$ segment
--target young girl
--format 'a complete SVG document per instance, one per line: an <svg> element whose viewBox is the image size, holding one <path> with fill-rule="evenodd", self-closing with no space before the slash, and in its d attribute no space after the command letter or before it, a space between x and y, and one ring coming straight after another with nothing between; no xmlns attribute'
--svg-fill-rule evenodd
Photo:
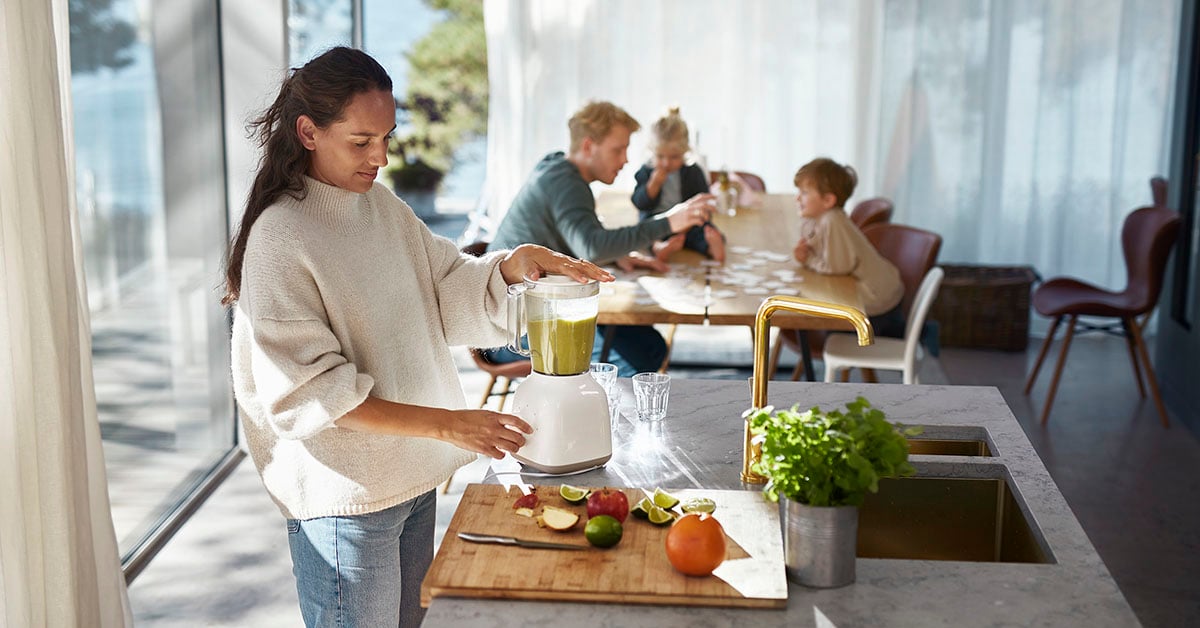
<svg viewBox="0 0 1200 628"><path fill-rule="evenodd" d="M855 170L826 158L818 158L801 167L793 180L798 190L797 201L801 217L801 236L794 250L795 259L809 269L825 274L852 275L856 280L858 292L869 317L889 318L898 314L903 318L899 305L904 293L904 286L898 269L880 254L848 217L842 206L852 194L857 182Z"/></svg>
<svg viewBox="0 0 1200 628"><path fill-rule="evenodd" d="M253 123L263 155L228 262L224 303L235 307L232 346L233 381L250 453L271 496L285 517L302 615L307 626L417 626L420 622L419 586L432 559L436 487L478 452L496 458L518 450L533 428L516 416L483 410L467 410L449 345L500 343L506 323L506 285L550 272L581 280L612 278L595 266L530 244L476 259L463 256L451 241L433 235L407 205L374 180L387 161L387 144L396 123L392 83L384 69L363 51L336 47L290 73L271 107Z"/></svg>
<svg viewBox="0 0 1200 628"><path fill-rule="evenodd" d="M643 220L670 209L680 202L698 195L707 195L709 190L707 175L696 163L685 164L685 158L690 149L688 127L679 114L679 108L673 107L651 127L651 139L652 161L641 167L635 176L636 185L632 200ZM655 256L664 261L672 253L682 248L692 249L722 263L725 259L725 237L710 223L692 228L681 234L675 234L654 245Z"/></svg>

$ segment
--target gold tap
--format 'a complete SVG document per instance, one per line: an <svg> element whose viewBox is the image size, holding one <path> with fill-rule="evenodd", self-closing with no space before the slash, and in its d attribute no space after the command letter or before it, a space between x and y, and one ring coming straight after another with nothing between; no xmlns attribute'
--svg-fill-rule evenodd
<svg viewBox="0 0 1200 628"><path fill-rule="evenodd" d="M754 356L752 386L752 407L756 409L765 407L767 400L767 365L770 319L775 312L782 310L822 317L848 320L855 328L860 346L873 344L873 328L867 317L860 311L851 307L825 302L794 297L777 295L766 298L756 313L753 332L754 336ZM761 458L761 444L752 443L749 416L744 423L744 445L741 477L742 483L761 484L767 482L765 477L752 471L751 467Z"/></svg>

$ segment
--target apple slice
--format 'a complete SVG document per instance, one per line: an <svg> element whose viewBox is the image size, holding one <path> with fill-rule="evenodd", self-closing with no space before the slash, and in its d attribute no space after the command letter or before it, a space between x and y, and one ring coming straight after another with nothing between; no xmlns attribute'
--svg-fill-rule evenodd
<svg viewBox="0 0 1200 628"><path fill-rule="evenodd" d="M540 523L546 527L556 531L566 531L573 527L579 520L579 515L567 510L551 506L544 506L542 514L540 518Z"/></svg>

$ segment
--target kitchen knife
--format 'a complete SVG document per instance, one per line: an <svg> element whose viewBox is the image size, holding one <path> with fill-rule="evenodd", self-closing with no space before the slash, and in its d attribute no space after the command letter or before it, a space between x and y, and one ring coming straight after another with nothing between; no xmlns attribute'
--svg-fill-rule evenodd
<svg viewBox="0 0 1200 628"><path fill-rule="evenodd" d="M585 550L589 547L579 545L538 541L534 540L520 539L515 537L480 534L465 532L459 532L458 537L470 542L508 545L539 549Z"/></svg>

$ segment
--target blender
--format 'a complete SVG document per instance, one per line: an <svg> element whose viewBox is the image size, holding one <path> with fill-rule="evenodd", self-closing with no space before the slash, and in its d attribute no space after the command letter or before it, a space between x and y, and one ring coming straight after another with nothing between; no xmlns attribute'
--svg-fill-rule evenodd
<svg viewBox="0 0 1200 628"><path fill-rule="evenodd" d="M601 465L612 457L612 444L608 402L604 389L588 373L595 334L599 300L599 285L595 280L583 284L565 276L550 275L536 280L528 278L508 288L510 350L531 358L532 372L514 393L512 412L532 425L534 430L514 457L525 465L549 473L566 473ZM528 349L522 348L521 335L528 335Z"/></svg>

